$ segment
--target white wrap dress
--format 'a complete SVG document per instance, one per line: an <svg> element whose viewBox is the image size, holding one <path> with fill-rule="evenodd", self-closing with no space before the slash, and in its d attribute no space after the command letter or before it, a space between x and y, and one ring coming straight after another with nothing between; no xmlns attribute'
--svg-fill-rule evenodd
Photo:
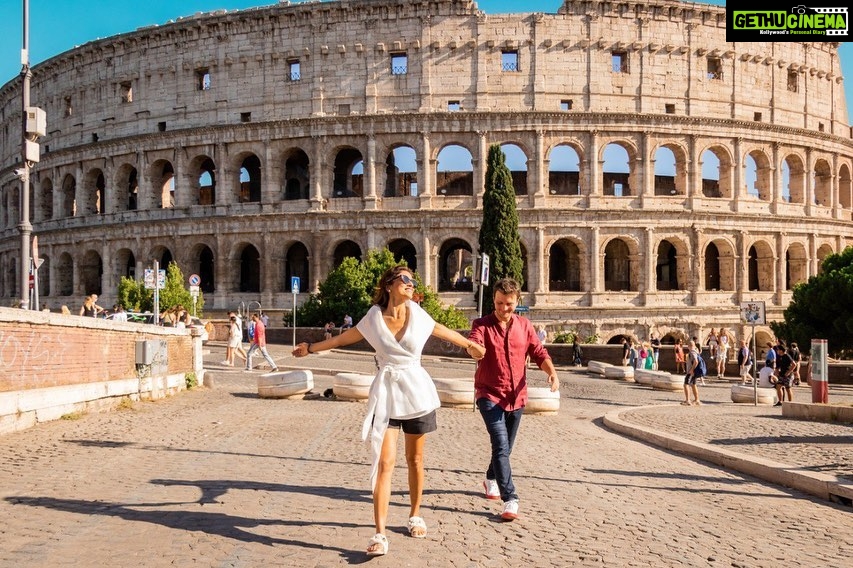
<svg viewBox="0 0 853 568"><path fill-rule="evenodd" d="M378 370L369 390L367 414L363 423L362 440L370 439L372 465L370 477L371 487L375 487L379 458L384 437L390 419L406 420L426 415L440 407L440 402L436 388L430 376L421 365L421 355L424 345L434 330L435 322L419 305L412 301L407 301L409 316L402 336L399 342L385 323L380 306L374 305L356 326L359 331L375 350Z"/></svg>

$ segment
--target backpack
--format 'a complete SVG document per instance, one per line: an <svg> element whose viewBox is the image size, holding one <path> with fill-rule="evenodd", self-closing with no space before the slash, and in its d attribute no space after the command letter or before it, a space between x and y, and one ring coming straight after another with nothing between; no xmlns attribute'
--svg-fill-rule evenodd
<svg viewBox="0 0 853 568"><path fill-rule="evenodd" d="M702 377L707 375L707 368L706 363L704 359L699 352L696 355L698 363L696 368L694 371L694 377Z"/></svg>

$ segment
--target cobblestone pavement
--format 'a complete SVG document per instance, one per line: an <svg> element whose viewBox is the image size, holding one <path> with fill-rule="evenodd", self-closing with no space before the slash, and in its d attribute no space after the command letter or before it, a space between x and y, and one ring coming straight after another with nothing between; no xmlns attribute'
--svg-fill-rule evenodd
<svg viewBox="0 0 853 568"><path fill-rule="evenodd" d="M500 504L481 497L481 482L488 455L488 440L479 415L468 409L439 409L439 430L426 442L427 489L422 510L430 532L424 541L405 537L407 502L404 461L399 451L389 522L390 555L369 561L362 552L373 532L367 448L358 437L365 404L315 397L298 400L259 399L255 383L260 372L233 371L217 365L225 348L210 345L211 388L196 389L162 401L134 403L131 408L48 423L0 439L0 567L183 566L247 567L258 566L318 567L370 563L377 566L848 566L853 552L853 509L614 434L602 425L604 414L625 408L624 418L705 442L771 455L776 459L847 475L853 446L849 428L826 430L827 424L782 420L780 409L728 403L728 382L702 387L705 407L678 407L679 395L591 377L575 370L562 370L561 412L552 416L525 415L513 455L515 479L521 498L521 519L508 524L499 521ZM288 347L270 348L280 366L310 364L315 370L315 393L331 387L333 369L369 373L372 359L364 354L336 352L296 361L287 357ZM471 362L430 359L426 365L434 376L472 377ZM853 391L831 388L830 401L853 400ZM531 372L534 386L545 386L544 373ZM806 401L807 388L794 396Z"/></svg>

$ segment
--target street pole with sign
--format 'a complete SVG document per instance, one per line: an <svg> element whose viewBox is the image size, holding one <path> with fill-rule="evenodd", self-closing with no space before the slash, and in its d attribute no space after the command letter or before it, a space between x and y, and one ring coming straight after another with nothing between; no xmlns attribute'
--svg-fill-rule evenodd
<svg viewBox="0 0 853 568"><path fill-rule="evenodd" d="M201 280L199 274L191 274L188 279L189 289L193 303L193 309L192 313L193 317L197 317L196 307L200 290L200 284Z"/></svg>
<svg viewBox="0 0 853 568"><path fill-rule="evenodd" d="M482 317L483 291L484 287L489 283L489 257L486 253L482 253L480 264L480 276L479 280L480 284L479 288L478 309L478 317Z"/></svg>
<svg viewBox="0 0 853 568"><path fill-rule="evenodd" d="M291 278L292 302L293 307L292 312L293 340L293 350L296 346L296 326L297 314L296 297L300 290L300 278L295 276Z"/></svg>
<svg viewBox="0 0 853 568"><path fill-rule="evenodd" d="M751 325L752 333L752 349L753 365L751 371L754 395L754 405L757 406L758 400L758 382L756 377L757 373L756 330L755 332L756 325L765 325L765 304L762 300L752 302L741 302L741 315L743 320Z"/></svg>

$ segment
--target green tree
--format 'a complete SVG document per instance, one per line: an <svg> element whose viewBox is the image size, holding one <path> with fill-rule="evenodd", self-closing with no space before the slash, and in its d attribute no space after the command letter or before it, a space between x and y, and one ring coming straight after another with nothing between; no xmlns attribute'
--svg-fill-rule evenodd
<svg viewBox="0 0 853 568"><path fill-rule="evenodd" d="M177 264L173 262L166 268L166 279L164 287L159 291L159 307L161 312L174 306L181 305L192 312L193 304L191 293L184 287L184 277ZM117 296L119 303L124 306L127 311L148 312L153 311L154 303L153 290L146 289L143 282L122 276L119 284ZM201 317L204 304L204 295L200 292L195 306L197 316Z"/></svg>
<svg viewBox="0 0 853 568"><path fill-rule="evenodd" d="M809 351L812 338L827 339L829 354L834 357L845 358L853 355L853 247L848 247L840 253L828 255L823 261L820 274L812 277L805 283L801 283L794 287L792 301L785 310L783 322L771 322L770 326L778 337L797 342L801 349Z"/></svg>
<svg viewBox="0 0 853 568"><path fill-rule="evenodd" d="M319 327L330 321L340 324L343 320L344 315L349 314L356 322L364 316L372 305L372 300L377 282L385 271L401 263L396 260L393 254L387 249L369 251L363 261L348 257L319 284L317 293L310 296L297 311L297 325ZM439 301L436 293L422 284L416 272L414 277L418 283L415 292L423 296L421 305L436 321L454 329L467 329L470 325L466 316L454 307L443 307ZM285 324L291 324L290 318L285 318Z"/></svg>
<svg viewBox="0 0 853 568"><path fill-rule="evenodd" d="M492 284L499 278L511 277L523 286L523 262L518 228L519 224L515 198L515 192L510 172L505 163L505 156L499 145L495 144L490 146L488 153L484 196L483 197L483 219L479 234L479 252L488 254L490 260L489 275L489 284L483 289L483 314L493 312Z"/></svg>

